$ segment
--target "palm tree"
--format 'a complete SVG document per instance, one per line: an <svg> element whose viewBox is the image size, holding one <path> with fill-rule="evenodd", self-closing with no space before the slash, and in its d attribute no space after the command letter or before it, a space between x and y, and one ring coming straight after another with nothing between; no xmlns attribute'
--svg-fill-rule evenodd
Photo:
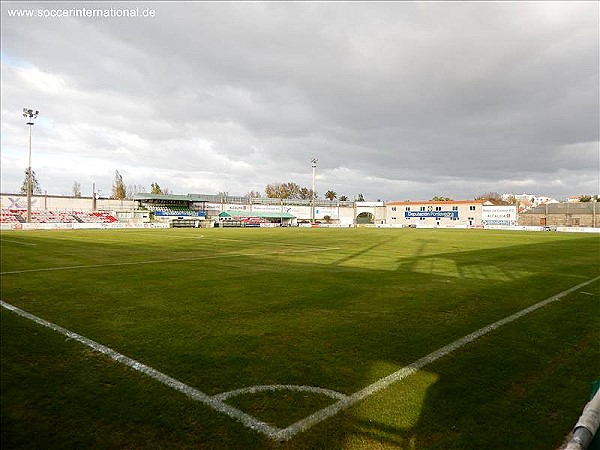
<svg viewBox="0 0 600 450"><path fill-rule="evenodd" d="M330 199L328 200L332 201L337 198L337 194L335 191L329 190L325 193L325 198Z"/></svg>

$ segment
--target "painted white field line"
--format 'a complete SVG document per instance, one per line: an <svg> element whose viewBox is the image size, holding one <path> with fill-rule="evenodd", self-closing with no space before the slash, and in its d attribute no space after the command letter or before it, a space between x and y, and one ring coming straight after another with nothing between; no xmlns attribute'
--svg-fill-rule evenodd
<svg viewBox="0 0 600 450"><path fill-rule="evenodd" d="M144 364L126 356L114 350L53 323L47 321L25 311L17 307L0 300L0 305L4 308L46 327L58 332L87 346L98 352L102 353L115 361L125 365L154 379L186 395L191 398L207 405L214 409L240 421L246 426L269 436L275 436L280 430L252 417L245 413L175 379Z"/></svg>
<svg viewBox="0 0 600 450"><path fill-rule="evenodd" d="M1 238L3 239L0 239L0 242L6 242L18 244L28 246L37 246L37 244L33 243L22 242L20 241L8 239Z"/></svg>
<svg viewBox="0 0 600 450"><path fill-rule="evenodd" d="M0 275L20 274L40 272L70 270L94 268L115 267L154 264L174 263L181 262L197 261L224 258L232 258L250 256L280 255L300 253L321 252L334 250L338 250L341 248L333 247L315 247L315 248L295 250L283 250L267 252L249 253L232 253L220 255L216 255L197 257L156 260L137 261L97 264L66 266L53 267L0 272Z"/></svg>
<svg viewBox="0 0 600 450"><path fill-rule="evenodd" d="M89 347L158 381L239 421L247 427L262 433L272 439L283 441L288 440L298 433L304 431L350 407L364 399L415 373L424 367L498 328L562 298L600 279L600 275L573 287L469 334L439 349L362 389L348 396L332 390L306 386L275 385L250 387L210 396L154 369L98 343L38 317L0 300L0 306L41 325L52 329ZM320 410L284 429L277 428L255 418L223 402L223 400L237 395L284 389L312 392L339 399L338 402Z"/></svg>
<svg viewBox="0 0 600 450"><path fill-rule="evenodd" d="M254 386L243 388L221 393L214 396L212 398L223 401L232 397L242 395L253 394L261 392L277 391L282 390L301 392L308 392L327 396L339 400L347 398L345 394L332 390L310 386L286 385L262 385L258 386Z"/></svg>
<svg viewBox="0 0 600 450"><path fill-rule="evenodd" d="M328 407L324 408L280 431L276 437L280 440L288 440L296 434L302 432L350 407L360 401L415 373L424 367L498 328L516 320L534 311L560 299L600 279L600 276L584 282L498 321L486 326L447 345L429 354L364 388Z"/></svg>

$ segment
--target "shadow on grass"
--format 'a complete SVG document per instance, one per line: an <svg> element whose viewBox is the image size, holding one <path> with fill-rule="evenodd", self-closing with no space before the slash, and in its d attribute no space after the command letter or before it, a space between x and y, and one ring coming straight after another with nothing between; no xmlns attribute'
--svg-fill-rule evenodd
<svg viewBox="0 0 600 450"><path fill-rule="evenodd" d="M339 253L333 268L328 253L307 261L255 255L172 266L109 268L72 272L30 274L26 277L3 278L2 299L118 350L209 394L255 385L274 384L314 385L350 394L462 336L550 296L597 274L598 239L586 237L465 251L446 251L456 243L446 242L441 234L434 239L397 231L367 234L371 238ZM566 369L561 361L579 362L568 356L587 330L584 311L577 310L577 319L565 330L561 325L562 316L573 313L566 301L558 315L538 331L518 325L481 339L481 344L461 350L461 358L450 357L427 368L435 374L435 383L426 385L422 400L405 402L412 410L410 420L398 420L400 400L419 390L410 377L282 444L274 443L221 416L214 428L202 426L186 441L186 427L171 419L161 426L145 414L142 424L151 433L170 433L175 447L198 446L212 448L492 448L492 442L514 442L500 439L510 427L518 429L524 417L534 422L536 440L550 429L536 414L523 414L522 389L529 390L531 374L555 361L558 375L549 374L548 390L540 384L535 401L548 410L546 395L553 401L571 391L568 386L556 393ZM19 397L3 391L3 417L14 416L24 403L39 415L57 416L60 423L76 420L38 398L30 401L24 388ZM95 421L113 423L107 427L117 432L121 427L109 411L123 409L127 399L100 393L104 412ZM375 270L343 265L367 260L375 249L379 254L389 252L396 270ZM30 370L3 359L3 377L8 387L33 377ZM149 409L160 412L161 396L140 397ZM41 433L72 434L73 427L57 430L50 426ZM46 388L59 392L64 387L57 381ZM265 395L263 408L275 407ZM113 254L110 244L104 244L103 253ZM207 409L200 417L220 415ZM301 414L312 414L313 403ZM95 427L84 420L78 427ZM39 364L46 371L51 360ZM140 291L140 286L152 286L150 291ZM72 401L80 395L76 385ZM157 448L150 440L146 448ZM501 413L493 410L500 403ZM129 442L123 435L121 445Z"/></svg>

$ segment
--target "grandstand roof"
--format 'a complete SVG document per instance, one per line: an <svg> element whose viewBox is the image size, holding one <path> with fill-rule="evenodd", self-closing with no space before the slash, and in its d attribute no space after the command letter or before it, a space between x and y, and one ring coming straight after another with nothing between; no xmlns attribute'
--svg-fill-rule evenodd
<svg viewBox="0 0 600 450"><path fill-rule="evenodd" d="M281 205L310 205L313 203L308 199L286 199L262 197L253 198L237 196L232 196L220 194L215 195L211 194L195 194L179 195L161 194L139 193L134 195L134 200L144 202L197 202L220 203L237 204L246 205L250 204ZM331 207L344 206L352 207L353 201L334 201L319 199L315 199L315 206Z"/></svg>
<svg viewBox="0 0 600 450"><path fill-rule="evenodd" d="M149 201L149 200L174 201L193 201L193 199L188 195L155 194L147 193L139 193L134 195L134 200Z"/></svg>
<svg viewBox="0 0 600 450"><path fill-rule="evenodd" d="M275 219L294 219L296 216L286 212L259 212L237 211L226 211L219 214L219 217L244 218L254 217L258 218Z"/></svg>

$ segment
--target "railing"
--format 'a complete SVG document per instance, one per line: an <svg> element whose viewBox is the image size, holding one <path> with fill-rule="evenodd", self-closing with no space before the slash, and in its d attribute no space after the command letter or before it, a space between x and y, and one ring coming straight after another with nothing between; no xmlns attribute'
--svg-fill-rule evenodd
<svg viewBox="0 0 600 450"><path fill-rule="evenodd" d="M588 448L598 430L600 423L600 390L597 390L595 394L585 407L582 414L579 419L572 432L569 440L564 450L584 450Z"/></svg>

